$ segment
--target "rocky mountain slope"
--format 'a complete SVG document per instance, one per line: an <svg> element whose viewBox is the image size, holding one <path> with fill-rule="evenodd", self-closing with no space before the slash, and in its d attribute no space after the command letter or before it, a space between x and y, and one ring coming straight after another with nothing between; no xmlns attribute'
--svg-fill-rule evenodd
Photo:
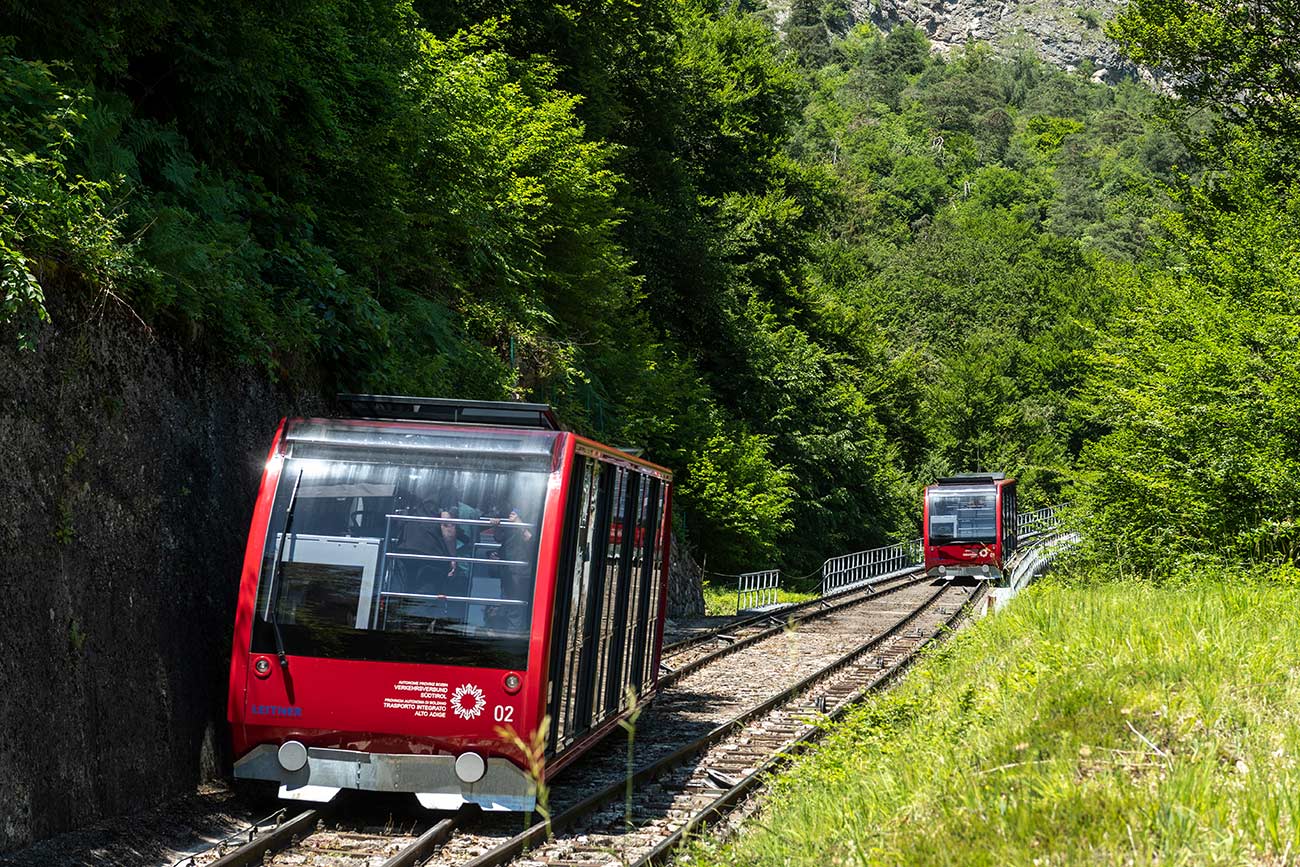
<svg viewBox="0 0 1300 867"><path fill-rule="evenodd" d="M853 23L870 21L886 32L902 22L911 22L928 34L936 50L945 53L972 41L988 43L997 53L1007 55L1030 49L1051 65L1071 71L1082 69L1098 81L1114 82L1125 76L1150 77L1124 60L1104 35L1103 26L1124 5L1116 0L1079 0L1070 4L1045 0L844 0L846 10ZM792 0L774 0L768 7L778 26L788 17Z"/></svg>

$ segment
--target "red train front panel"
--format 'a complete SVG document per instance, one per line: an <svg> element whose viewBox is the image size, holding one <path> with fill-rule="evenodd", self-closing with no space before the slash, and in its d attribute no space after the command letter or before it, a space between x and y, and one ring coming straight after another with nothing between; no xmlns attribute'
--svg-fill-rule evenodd
<svg viewBox="0 0 1300 867"><path fill-rule="evenodd" d="M998 477L976 477L946 478L925 489L923 507L923 546L927 574L946 577L966 576L981 579L997 579L1003 574L1006 559L1014 548L1014 481ZM1012 510L1011 518L1006 515L1008 505Z"/></svg>
<svg viewBox="0 0 1300 867"><path fill-rule="evenodd" d="M259 493L243 574L234 639L229 707L238 777L279 781L283 797L328 801L341 787L414 792L427 807L449 809L470 801L488 809L531 810L535 797L520 749L542 718L547 624L566 483L565 434L545 431L463 429L398 423L307 420L281 425Z"/></svg>

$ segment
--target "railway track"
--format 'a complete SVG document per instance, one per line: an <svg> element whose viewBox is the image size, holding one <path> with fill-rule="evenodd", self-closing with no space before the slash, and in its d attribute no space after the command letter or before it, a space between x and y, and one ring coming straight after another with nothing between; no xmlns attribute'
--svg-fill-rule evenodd
<svg viewBox="0 0 1300 867"><path fill-rule="evenodd" d="M755 612L739 617L719 626L697 631L684 638L663 644L663 656L667 658L684 651L695 645L715 640L720 636L738 630L745 630L757 624L766 624L773 620L782 619L790 614L823 606L828 601L828 597L819 597L769 611ZM920 566L903 573L872 580L873 584L849 591L841 591L830 597L838 601L850 597L863 598L900 585L919 579Z"/></svg>
<svg viewBox="0 0 1300 867"><path fill-rule="evenodd" d="M209 851L177 862L173 867L245 867L249 865L329 865L333 867L412 867L423 862L457 828L469 821L471 812L463 811L434 822L412 822L407 830L346 821L334 822L336 811L333 804L286 816L264 832L250 835L251 839L239 845L223 842Z"/></svg>
<svg viewBox="0 0 1300 867"><path fill-rule="evenodd" d="M507 864L525 852L528 865L648 864L660 861L692 830L722 814L754 788L765 774L817 734L816 721L837 715L855 701L899 673L918 648L958 618L980 591L951 585L937 587L909 579L883 591L838 603L815 618L799 618L793 626L768 627L736 658L711 657L707 670L680 673L639 724L635 774L617 737L564 774L584 781L583 789L566 785L553 801L553 821L511 836L521 820L462 811L416 832L327 827L328 813L312 810L286 821L274 839L264 836L223 856L194 859L192 867L233 867L250 864L289 865L396 867L425 863L485 867ZM738 693L732 706L698 705L702 683L726 683L722 691ZM761 678L754 679L755 654L773 663ZM816 629L797 628L811 619L820 621ZM854 606L867 599L879 600L880 606Z"/></svg>
<svg viewBox="0 0 1300 867"><path fill-rule="evenodd" d="M918 571L854 591L838 594L830 599L818 598L775 611L750 616L665 646L661 660L660 689L721 657L735 652L782 631L826 616L865 601L882 598L902 589L918 585L926 580L926 576Z"/></svg>
<svg viewBox="0 0 1300 867"><path fill-rule="evenodd" d="M465 867L499 867L523 856L522 864L561 867L572 865L644 865L662 863L690 832L721 815L753 789L773 767L816 736L821 719L839 715L855 701L899 674L918 649L967 611L972 595L965 587L942 586L885 632L866 640L839 659L636 773L630 782L637 797L630 810L622 799L625 784L610 786L556 816L549 827L537 825L468 863Z"/></svg>

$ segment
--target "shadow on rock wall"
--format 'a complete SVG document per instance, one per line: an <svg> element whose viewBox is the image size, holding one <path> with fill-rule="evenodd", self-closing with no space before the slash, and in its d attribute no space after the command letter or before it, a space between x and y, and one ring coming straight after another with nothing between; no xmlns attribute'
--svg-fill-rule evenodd
<svg viewBox="0 0 1300 867"><path fill-rule="evenodd" d="M685 545L680 544L675 532L671 538L667 616L672 617L702 616L705 612L702 584L703 575L700 566L696 563Z"/></svg>
<svg viewBox="0 0 1300 867"><path fill-rule="evenodd" d="M132 811L193 788L198 780L219 774L229 761L224 713L231 626L243 550L260 471L279 417L290 413L321 412L318 398L291 395L258 371L237 369L192 350L170 346L126 317L63 315L56 311L35 352L19 353L7 333L0 345L0 575L5 611L0 647L0 852L108 815Z"/></svg>

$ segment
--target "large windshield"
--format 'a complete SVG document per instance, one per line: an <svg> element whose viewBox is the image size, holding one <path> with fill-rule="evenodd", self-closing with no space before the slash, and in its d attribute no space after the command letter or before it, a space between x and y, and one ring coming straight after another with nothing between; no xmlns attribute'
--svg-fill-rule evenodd
<svg viewBox="0 0 1300 867"><path fill-rule="evenodd" d="M253 652L276 652L276 619L287 654L518 669L526 668L538 542L555 434L520 431L416 430L309 422L296 425L287 435L287 454L278 485L265 546L252 643Z"/></svg>
<svg viewBox="0 0 1300 867"><path fill-rule="evenodd" d="M939 486L928 489L928 536L930 544L942 544L964 542L986 542L991 544L997 541L996 520L996 490L992 485L980 486Z"/></svg>

